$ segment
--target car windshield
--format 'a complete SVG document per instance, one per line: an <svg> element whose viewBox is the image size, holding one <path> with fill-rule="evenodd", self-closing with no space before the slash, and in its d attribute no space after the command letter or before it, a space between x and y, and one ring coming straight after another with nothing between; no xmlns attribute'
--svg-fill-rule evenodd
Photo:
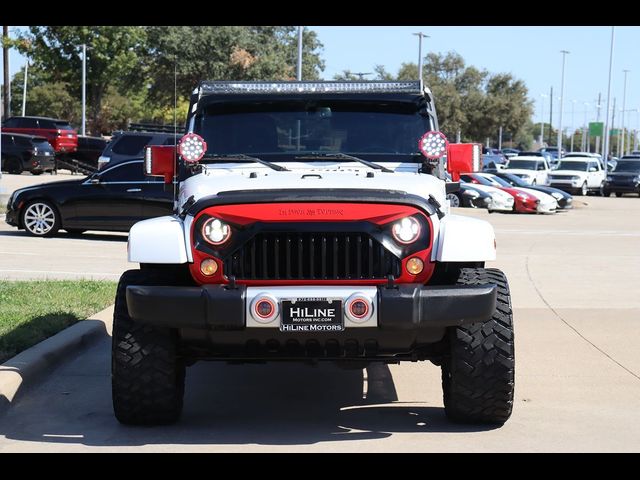
<svg viewBox="0 0 640 480"><path fill-rule="evenodd" d="M73 130L72 126L67 122L55 121L54 123L56 128L62 130Z"/></svg>
<svg viewBox="0 0 640 480"><path fill-rule="evenodd" d="M557 166L556 170L570 170L583 171L587 171L589 162L585 161L561 161Z"/></svg>
<svg viewBox="0 0 640 480"><path fill-rule="evenodd" d="M421 161L421 157L417 155L419 138L430 129L429 117L420 113L416 104L408 102L371 102L340 100L281 100L251 103L215 104L206 107L196 115L194 131L202 136L207 143L207 154L224 155L241 153L277 161L293 161L300 155L321 154L328 156L338 153L350 154L373 161Z"/></svg>
<svg viewBox="0 0 640 480"><path fill-rule="evenodd" d="M625 172L640 173L640 160L623 160L618 162L613 172Z"/></svg>
<svg viewBox="0 0 640 480"><path fill-rule="evenodd" d="M511 186L522 186L529 185L519 177L515 175L507 173L503 173L498 177L506 182Z"/></svg>
<svg viewBox="0 0 640 480"><path fill-rule="evenodd" d="M508 168L513 169L519 169L536 170L538 162L535 160L519 160L516 158L512 158L508 163Z"/></svg>
<svg viewBox="0 0 640 480"><path fill-rule="evenodd" d="M513 186L503 179L497 176L493 176L489 178L490 181L495 183L503 187L509 187Z"/></svg>
<svg viewBox="0 0 640 480"><path fill-rule="evenodd" d="M34 139L33 141L33 145L39 149L42 150L52 150L52 148L48 141L45 139Z"/></svg>

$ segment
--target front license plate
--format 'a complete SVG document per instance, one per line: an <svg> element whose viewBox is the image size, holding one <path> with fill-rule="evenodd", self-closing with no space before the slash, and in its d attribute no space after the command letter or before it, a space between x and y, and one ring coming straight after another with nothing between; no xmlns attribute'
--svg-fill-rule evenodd
<svg viewBox="0 0 640 480"><path fill-rule="evenodd" d="M339 299L315 298L297 298L299 299L282 300L282 321L280 327L281 332L321 332L340 331L344 330L344 325L342 311L342 301Z"/></svg>

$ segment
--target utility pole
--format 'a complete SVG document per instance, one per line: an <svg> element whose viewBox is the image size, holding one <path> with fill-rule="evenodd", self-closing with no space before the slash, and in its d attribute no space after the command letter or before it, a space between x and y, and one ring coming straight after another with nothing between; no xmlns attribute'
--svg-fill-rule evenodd
<svg viewBox="0 0 640 480"><path fill-rule="evenodd" d="M601 98L601 94L600 92L598 96L597 107L597 111L596 122L600 121ZM595 153L602 153L601 149L600 148L600 143L601 137L596 135Z"/></svg>
<svg viewBox="0 0 640 480"><path fill-rule="evenodd" d="M24 117L26 114L26 104L27 88L28 70L29 62L27 61L25 65L24 76L23 90L22 109L22 116Z"/></svg>
<svg viewBox="0 0 640 480"><path fill-rule="evenodd" d="M431 37L421 32L414 33L412 34L419 37L419 49L418 56L419 54L418 65L418 73L420 85L420 90L423 90L423 68L422 45L422 38L431 38Z"/></svg>
<svg viewBox="0 0 640 480"><path fill-rule="evenodd" d="M548 145L551 145L552 126L553 108L553 87L551 87L550 90L550 125L548 141Z"/></svg>
<svg viewBox="0 0 640 480"><path fill-rule="evenodd" d="M603 144L604 142L604 152L603 156L605 173L606 174L608 169L608 165L607 161L608 159L609 145L609 125L608 121L609 117L609 103L611 96L611 83L613 63L614 46L615 34L615 26L612 26L611 33L610 56L609 62L608 85L607 101L605 125L604 139Z"/></svg>
<svg viewBox="0 0 640 480"><path fill-rule="evenodd" d="M81 130L83 136L86 135L86 44L83 44L82 47L82 123Z"/></svg>
<svg viewBox="0 0 640 480"><path fill-rule="evenodd" d="M605 134L609 137L609 131L615 129L615 117L616 109L615 111L616 105L616 99L614 96L613 100L613 104L612 113L611 123L610 127ZM619 135L617 135L618 145L618 153L619 151L620 143L620 139ZM608 150L614 151L613 150L611 146L611 139L610 142Z"/></svg>
<svg viewBox="0 0 640 480"><path fill-rule="evenodd" d="M627 74L631 71L624 68L624 86L623 93L622 116L621 122L622 126L622 155L625 155L627 150L626 145L625 116L626 98ZM621 153L619 148L618 155L620 158L620 154Z"/></svg>
<svg viewBox="0 0 640 480"><path fill-rule="evenodd" d="M498 149L499 150L501 150L502 146L502 136L503 128L501 125L499 128Z"/></svg>
<svg viewBox="0 0 640 480"><path fill-rule="evenodd" d="M562 56L562 68L561 83L560 102L559 123L557 140L558 150L558 159L562 158L562 153L561 155L562 147L562 141L563 119L563 113L564 91L565 63L566 54L571 53L566 50L561 50Z"/></svg>
<svg viewBox="0 0 640 480"><path fill-rule="evenodd" d="M572 100L572 109L571 138L570 151L573 151L574 145L575 123L574 116L574 112L576 100Z"/></svg>
<svg viewBox="0 0 640 480"><path fill-rule="evenodd" d="M541 104L541 111L540 140L540 144L542 148L542 146L544 142L544 98L548 97L547 96L546 94L541 94L542 101L540 102Z"/></svg>
<svg viewBox="0 0 640 480"><path fill-rule="evenodd" d="M3 39L4 43L3 50L3 56L4 86L4 119L11 117L10 100L10 88L9 65L9 49L8 44L9 30L9 26L3 26Z"/></svg>
<svg viewBox="0 0 640 480"><path fill-rule="evenodd" d="M298 26L298 47L297 70L297 81L302 81L302 62L303 40L303 26Z"/></svg>
<svg viewBox="0 0 640 480"><path fill-rule="evenodd" d="M581 148L583 152L589 152L590 148L588 137L588 121L587 116L589 104L587 102L583 102L584 108L585 108L584 113L583 131Z"/></svg>

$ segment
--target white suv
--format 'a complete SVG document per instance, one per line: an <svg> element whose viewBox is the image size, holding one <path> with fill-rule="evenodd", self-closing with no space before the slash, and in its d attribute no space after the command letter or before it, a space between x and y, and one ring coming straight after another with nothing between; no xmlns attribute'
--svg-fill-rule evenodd
<svg viewBox="0 0 640 480"><path fill-rule="evenodd" d="M511 173L521 178L522 180L531 185L548 185L548 177L551 171L551 170L545 158L536 156L517 156L510 158L507 167L503 172L507 173Z"/></svg>
<svg viewBox="0 0 640 480"><path fill-rule="evenodd" d="M575 193L586 196L589 191L596 192L601 192L605 181L605 173L600 164L597 158L590 156L572 156L563 158L550 176L550 186L561 189L570 193Z"/></svg>

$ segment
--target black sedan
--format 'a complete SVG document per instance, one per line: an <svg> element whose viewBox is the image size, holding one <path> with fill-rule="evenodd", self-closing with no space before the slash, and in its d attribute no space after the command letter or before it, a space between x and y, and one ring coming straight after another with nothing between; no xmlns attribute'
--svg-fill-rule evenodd
<svg viewBox="0 0 640 480"><path fill-rule="evenodd" d="M128 231L134 223L145 219L171 214L173 210L173 190L166 188L162 178L146 177L143 172L143 160L137 159L118 164L82 179L48 183L16 190L10 197L7 207L6 220L8 224L25 230L35 236L52 236L61 228L70 233L81 233L86 230Z"/></svg>
<svg viewBox="0 0 640 480"><path fill-rule="evenodd" d="M472 184L461 181L460 184L460 189L456 192L448 195L451 207L485 208L487 207L491 200L491 195L484 191L477 189Z"/></svg>
<svg viewBox="0 0 640 480"><path fill-rule="evenodd" d="M604 187L603 192L605 196L609 196L614 192L618 198L625 193L635 193L640 195L640 156L625 156L618 162L614 170L610 172L607 176Z"/></svg>
<svg viewBox="0 0 640 480"><path fill-rule="evenodd" d="M486 173L491 173L509 184L509 186L520 187L538 191L548 194L554 197L558 203L559 209L565 210L573 208L572 203L573 199L572 195L559 189L551 187L538 185L531 185L525 182L519 177L513 174L494 170L492 170Z"/></svg>

